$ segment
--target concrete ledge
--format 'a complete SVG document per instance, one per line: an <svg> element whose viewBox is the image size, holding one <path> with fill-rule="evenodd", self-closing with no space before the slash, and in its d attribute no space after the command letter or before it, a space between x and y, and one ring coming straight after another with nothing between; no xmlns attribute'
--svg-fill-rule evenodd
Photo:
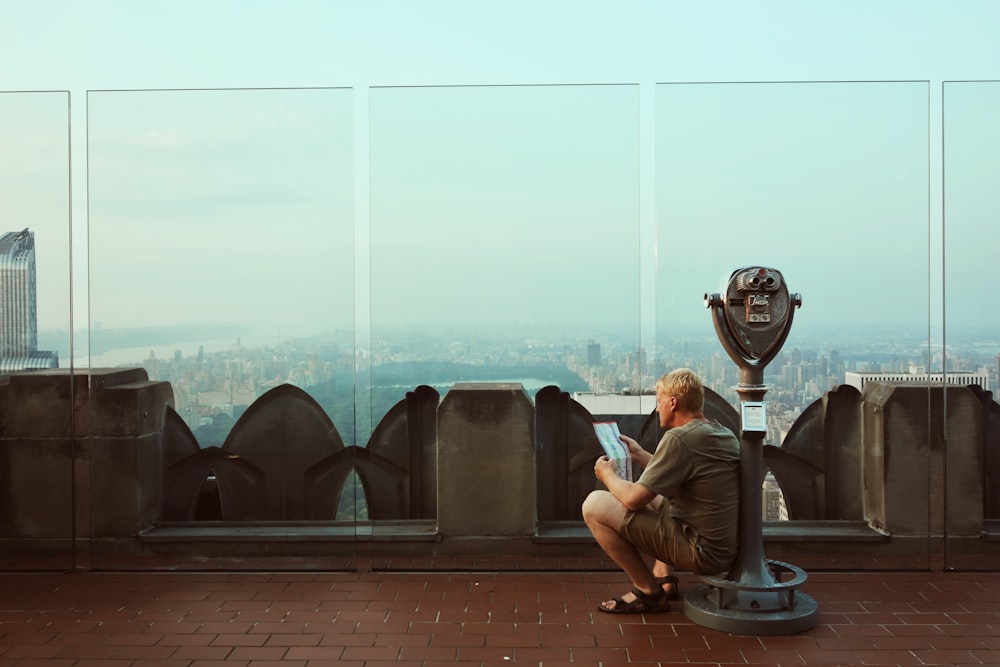
<svg viewBox="0 0 1000 667"><path fill-rule="evenodd" d="M550 522L539 523L536 529L536 534L533 541L539 544L563 544L568 543L597 544L586 525L577 521L554 521Z"/></svg>
<svg viewBox="0 0 1000 667"><path fill-rule="evenodd" d="M381 542L388 541L441 542L442 536L438 532L434 521L418 521L341 523L321 522L160 522L137 537L142 542L319 542Z"/></svg>
<svg viewBox="0 0 1000 667"><path fill-rule="evenodd" d="M442 537L432 520L415 521L346 523L314 522L258 522L239 524L218 522L160 523L134 537L68 540L0 539L0 570L9 571L312 571L425 570L432 571L475 569L510 570L514 569L612 571L617 567L604 555L582 522L552 522L539 525L536 535L529 537ZM941 563L935 558L941 547L930 543L927 536L887 536L860 522L795 522L765 523L763 539L767 557L791 563L808 571L920 570L931 569L995 571L999 533L948 540L949 559Z"/></svg>
<svg viewBox="0 0 1000 667"><path fill-rule="evenodd" d="M982 535L984 540L990 542L1000 542L1000 520L985 520L983 523L983 533Z"/></svg>
<svg viewBox="0 0 1000 667"><path fill-rule="evenodd" d="M889 542L891 536L870 526L863 521L769 521L763 523L763 538L766 542ZM540 543L551 542L580 541L594 542L589 530L582 522L548 522L539 524L535 541Z"/></svg>
<svg viewBox="0 0 1000 667"><path fill-rule="evenodd" d="M846 521L798 520L796 521L766 521L763 525L763 538L765 542L888 542L892 539L889 534L872 527L862 521Z"/></svg>

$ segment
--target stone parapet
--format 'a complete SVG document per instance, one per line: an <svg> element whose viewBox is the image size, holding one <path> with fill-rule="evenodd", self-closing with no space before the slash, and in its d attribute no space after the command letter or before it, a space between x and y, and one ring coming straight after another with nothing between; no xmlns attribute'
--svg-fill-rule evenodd
<svg viewBox="0 0 1000 667"><path fill-rule="evenodd" d="M151 382L142 368L83 371L49 370L0 377L0 569L302 569L563 567L615 569L573 512L593 483L591 464L599 453L587 413L565 397L541 394L536 405L518 383L459 383L441 397L427 387L412 393L384 419L368 447L323 445L335 432L302 428L296 401L314 402L303 391L286 388L255 409L265 418L244 419L241 434L258 449L292 458L303 491L311 500L326 493L331 509L344 479L353 471L363 482L368 515L326 520L332 509L314 519L230 520L167 517L163 512L175 460L165 456L173 397L169 383ZM989 393L972 388L871 383L860 394L833 390L785 440L782 457L798 457L785 472L787 482L808 473L805 495L815 501L816 516L764 525L765 555L808 569L996 569L1000 554L994 473L1000 447L1000 410ZM243 496L223 493L226 479L214 464L189 480L196 490L202 477L220 503L238 503ZM245 464L249 449L234 445L215 454ZM327 448L308 459L309 437ZM295 428L275 427L291 419ZM206 453L194 444L193 456Z"/></svg>
<svg viewBox="0 0 1000 667"><path fill-rule="evenodd" d="M78 543L96 538L133 538L159 517L162 485L162 463L159 446L164 407L174 401L169 383L149 381L144 368L75 370L59 369L9 375L0 386L0 490L4 501L0 507L0 538L28 540L71 540Z"/></svg>
<svg viewBox="0 0 1000 667"><path fill-rule="evenodd" d="M534 407L522 385L515 383L458 383L443 398L438 411L437 499L438 529L446 539L450 536L529 536L535 533L536 502L535 492Z"/></svg>

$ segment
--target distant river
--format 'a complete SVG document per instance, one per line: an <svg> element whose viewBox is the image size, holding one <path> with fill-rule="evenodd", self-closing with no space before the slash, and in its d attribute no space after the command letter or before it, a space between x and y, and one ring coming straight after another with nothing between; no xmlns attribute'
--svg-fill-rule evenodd
<svg viewBox="0 0 1000 667"><path fill-rule="evenodd" d="M115 349L88 357L84 354L75 357L75 367L85 367L89 364L92 368L131 366L138 366L150 358L151 351L157 360L169 360L178 350L185 357L196 356L200 347L206 354L236 349L236 340L231 338L206 340ZM258 340L253 337L240 337L240 344L245 348L261 347L274 343L274 339L262 337ZM61 360L61 364L64 368L67 364Z"/></svg>

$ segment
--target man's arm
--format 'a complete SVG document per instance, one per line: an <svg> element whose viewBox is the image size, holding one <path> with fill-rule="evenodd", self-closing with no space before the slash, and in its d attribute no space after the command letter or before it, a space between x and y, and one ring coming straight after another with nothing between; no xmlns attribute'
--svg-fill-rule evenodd
<svg viewBox="0 0 1000 667"><path fill-rule="evenodd" d="M654 492L642 485L618 477L615 472L614 463L606 456L601 456L595 464L595 475L616 498L629 510L638 510L649 504L657 496Z"/></svg>

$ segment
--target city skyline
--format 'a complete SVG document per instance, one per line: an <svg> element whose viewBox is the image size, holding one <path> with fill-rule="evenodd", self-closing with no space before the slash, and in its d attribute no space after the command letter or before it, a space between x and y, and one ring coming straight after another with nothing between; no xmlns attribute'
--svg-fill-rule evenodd
<svg viewBox="0 0 1000 667"><path fill-rule="evenodd" d="M86 339L88 354L73 361L76 366L145 366L152 380L168 380L174 388L177 411L198 434L219 445L236 417L266 391L284 383L322 392L357 392L358 378L370 375L372 405L362 407L363 397L339 398L333 404L359 405L358 411L347 413L336 407L329 408L361 443L383 411L419 383L431 382L443 395L455 381L518 381L531 393L553 383L572 393L582 391L616 394L649 392L660 372L679 366L691 366L704 376L708 387L735 405L737 368L729 362L710 325L710 313L702 307L702 326L661 330L656 342L648 348L635 330L607 333L579 331L568 337L563 327L546 332L544 327L533 327L529 338L520 338L516 329L487 333L450 327L446 334L431 327L396 330L382 338L353 329L301 337L253 337L240 330L234 338L230 326L213 326L209 323L117 330L104 328L100 322L75 334ZM952 336L953 353L939 352L919 327L904 335L904 327L894 326L891 339L873 338L857 327L847 327L840 337L824 328L811 331L798 319L787 342L764 378L771 387L769 429L777 445L804 408L827 392L861 373L901 374L920 364L932 374L947 363L949 372L980 373L985 390L998 383L1000 368L1000 340ZM413 379L387 388L376 384L376 369L395 366L389 377L405 377L406 368L417 370L427 364L454 364L454 378L439 374L432 380ZM28 229L0 236L0 246L19 256L20 272L34 268L34 235ZM576 374L581 384L553 380L557 366ZM4 281L4 285L33 286L33 280ZM58 366L57 358L49 354L48 366ZM344 376L352 379L344 388Z"/></svg>
<svg viewBox="0 0 1000 667"><path fill-rule="evenodd" d="M291 384L314 394L344 436L362 442L387 409L419 385L429 385L443 395L457 382L520 382L531 396L543 386L555 385L570 393L591 392L599 394L634 394L650 392L661 373L680 366L691 367L704 377L706 386L735 406L739 371L712 336L680 341L652 350L639 349L623 341L551 340L528 343L511 339L416 339L408 344L377 345L368 356L358 357L349 340L320 337L296 340L265 347L231 345L225 350L151 354L136 364L147 369L151 379L171 382L178 412L196 431L196 436L216 438L219 446L234 421L263 393L282 384ZM843 351L809 349L787 344L765 371L771 444L777 444L804 409L828 391L851 383L852 374L891 375L919 382L941 382L932 372L913 372L913 367L933 361L928 351L919 349L889 353L873 342L870 348ZM998 383L1000 353L992 356L952 358L948 374L978 375L986 382L975 381L986 390ZM600 346L600 361L594 356L594 345Z"/></svg>

